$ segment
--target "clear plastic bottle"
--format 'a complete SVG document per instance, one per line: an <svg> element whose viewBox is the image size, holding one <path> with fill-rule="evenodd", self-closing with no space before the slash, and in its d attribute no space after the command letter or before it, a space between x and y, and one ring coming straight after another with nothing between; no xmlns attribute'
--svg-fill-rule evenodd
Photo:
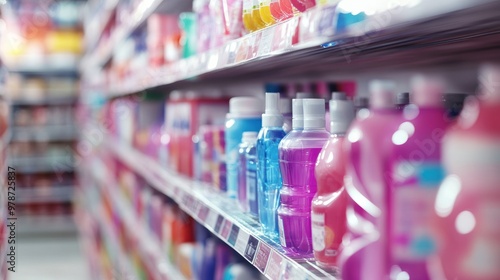
<svg viewBox="0 0 500 280"><path fill-rule="evenodd" d="M280 198L279 194L282 184L282 178L279 165L278 154L278 145L282 139L286 134L283 129L284 120L279 110L279 93L266 93L266 107L265 112L262 116L262 128L259 133L257 143L258 166L257 164L258 185L259 219L263 229L264 233L273 238L277 238L278 229L277 222L277 215L276 211L279 205Z"/></svg>
<svg viewBox="0 0 500 280"><path fill-rule="evenodd" d="M258 206L257 179L257 151L256 147L257 141L257 137L253 137L255 138L249 139L249 143L246 152L245 156L246 160L246 192L247 190L246 196L249 213L255 217L258 217Z"/></svg>
<svg viewBox="0 0 500 280"><path fill-rule="evenodd" d="M246 150L249 145L253 140L257 138L257 132L250 131L248 132L243 132L242 141L239 146L238 155L238 192L237 194L238 200L243 211L247 212L249 207L248 208L247 192L246 175L247 171L246 164Z"/></svg>
<svg viewBox="0 0 500 280"><path fill-rule="evenodd" d="M290 134L285 137L279 147L279 160L281 172L283 176L283 186L280 192L281 205L278 210L280 241L288 255L295 257L313 257L311 225L311 208L312 200L317 190L317 184L314 172L316 162L319 154L323 146L330 136L325 127L325 104L324 99L303 99L304 121L304 129L298 134Z"/></svg>
<svg viewBox="0 0 500 280"><path fill-rule="evenodd" d="M343 150L344 138L347 130L355 115L355 109L352 101L347 100L345 94L337 94L332 96L330 103L330 130L331 134L330 138L323 148L319 156L316 164L315 173L318 186L318 190L312 202L312 226L313 246L316 262L322 267L328 269L335 269L337 265L337 259L342 239L346 231L346 218L347 194L344 187L345 163L345 156Z"/></svg>

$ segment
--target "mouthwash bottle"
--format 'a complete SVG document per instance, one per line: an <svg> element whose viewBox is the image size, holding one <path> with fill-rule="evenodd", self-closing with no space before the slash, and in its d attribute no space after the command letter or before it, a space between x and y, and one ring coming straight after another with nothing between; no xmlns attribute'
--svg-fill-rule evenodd
<svg viewBox="0 0 500 280"><path fill-rule="evenodd" d="M262 116L262 128L259 133L257 143L258 166L257 164L258 188L259 219L265 234L272 238L277 238L278 234L277 215L277 211L280 199L279 194L282 184L282 177L280 171L278 156L278 145L282 139L286 134L283 129L284 120L279 109L279 93L266 93L266 97L265 112Z"/></svg>

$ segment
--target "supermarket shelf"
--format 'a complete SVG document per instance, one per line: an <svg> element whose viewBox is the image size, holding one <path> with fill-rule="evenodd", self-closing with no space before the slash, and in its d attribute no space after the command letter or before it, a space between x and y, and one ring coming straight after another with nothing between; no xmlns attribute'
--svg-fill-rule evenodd
<svg viewBox="0 0 500 280"><path fill-rule="evenodd" d="M72 96L70 97L51 97L40 99L14 99L10 100L11 105L14 106L32 106L53 105L71 105L75 104L78 100L76 96Z"/></svg>
<svg viewBox="0 0 500 280"><path fill-rule="evenodd" d="M73 216L69 215L63 215L59 216L23 216L17 217L17 234L43 234L66 233L76 233L76 228L75 224L73 220Z"/></svg>
<svg viewBox="0 0 500 280"><path fill-rule="evenodd" d="M271 240L263 234L257 221L239 210L236 202L214 191L210 185L192 180L165 170L157 163L138 152L116 141L110 141L104 146L110 150L121 160L151 184L154 188L175 200L183 210L199 222L243 256L266 276L270 279L276 279L289 278L292 274L294 279L337 279L335 275L329 273L320 268L312 260L292 259L286 256L280 245Z"/></svg>
<svg viewBox="0 0 500 280"><path fill-rule="evenodd" d="M145 23L150 15L157 11L160 12L173 14L189 10L193 1L179 0L172 0L168 1L160 0L142 0L131 14L129 22L123 26L119 26L112 36L107 45L106 45L101 49L87 54L82 60L81 69L85 71L94 71L101 66L105 65L111 59L114 48L118 48L124 40Z"/></svg>
<svg viewBox="0 0 500 280"><path fill-rule="evenodd" d="M120 0L108 0L110 1L105 1L104 6L104 10L101 15L94 16L90 19L84 22L89 22L89 26L85 26L85 38L86 50L89 51L94 50L101 37L102 34L105 28L108 24Z"/></svg>
<svg viewBox="0 0 500 280"><path fill-rule="evenodd" d="M164 258L165 254L161 252L158 240L147 231L141 224L132 209L121 193L109 190L112 188L116 191L117 187L111 187L114 183L112 180L108 179L105 173L106 169L102 162L98 161L92 162L91 171L97 181L102 193L104 193L112 202L114 206L123 221L128 232L134 232L137 236L140 243L141 241L141 248L148 259L157 260L152 263L147 262L146 265L152 265L150 271L157 271L162 275L158 275L158 279L163 279L163 278L179 280L185 279L183 275L167 260ZM108 228L111 223L110 221L100 221L101 227L104 227L108 233L112 231L112 229ZM104 217L102 213L99 217Z"/></svg>
<svg viewBox="0 0 500 280"><path fill-rule="evenodd" d="M73 200L74 188L73 186L51 186L46 188L38 187L28 188L18 187L16 193L16 203L23 204L23 203L50 202L70 202Z"/></svg>
<svg viewBox="0 0 500 280"><path fill-rule="evenodd" d="M75 126L69 125L50 125L46 126L40 126L18 127L12 127L12 141L37 141L41 142L58 141L71 141L76 139L78 135Z"/></svg>
<svg viewBox="0 0 500 280"><path fill-rule="evenodd" d="M25 174L45 173L49 173L74 172L74 165L72 161L70 165L69 162L66 158L60 161L50 162L45 159L37 159L31 158L33 159L18 159L10 160L9 165L15 169L16 173Z"/></svg>
<svg viewBox="0 0 500 280"><path fill-rule="evenodd" d="M101 86L101 90L111 97L134 93L146 89L162 86L177 88L195 83L227 84L229 82L236 82L265 79L284 80L300 76L318 77L326 73L333 74L359 73L360 70L386 70L470 61L479 61L498 58L496 50L500 47L500 20L496 13L500 8L500 0L465 0L440 2L438 6L435 1L421 0L417 6L413 7L404 6L367 16L362 22L345 27L335 25L341 9L334 7L326 7L310 10L300 16L229 42L219 48L187 58L163 67L146 71L142 69L133 75L106 87ZM99 85L88 85L89 88L99 88Z"/></svg>

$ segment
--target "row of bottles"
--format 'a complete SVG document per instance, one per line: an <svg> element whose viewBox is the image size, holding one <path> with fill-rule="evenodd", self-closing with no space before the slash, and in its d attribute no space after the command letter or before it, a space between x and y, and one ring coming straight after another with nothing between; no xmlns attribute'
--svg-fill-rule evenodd
<svg viewBox="0 0 500 280"><path fill-rule="evenodd" d="M500 69L496 66L485 66L481 73L481 96L469 98L457 122L451 120L443 105L444 84L434 77L418 76L412 80L411 105L407 94L395 95L393 83L385 81L373 81L370 85L370 109L360 109L355 118L355 106L343 93L334 93L329 104L330 133L325 127L325 101L321 99L294 99L292 105L292 131L285 132L278 93L266 93L265 111L261 118L258 111L262 103L257 98L239 97L230 100L230 112L226 124L226 144L236 146L226 150L228 195L238 198L244 210L258 217L265 235L280 243L290 257L314 258L319 265L328 269L339 270L343 279L456 279L498 279L500 273L500 225L497 221L500 214L500 193L498 189L500 160L500 120L495 111L500 109ZM238 147L242 135L243 143Z"/></svg>

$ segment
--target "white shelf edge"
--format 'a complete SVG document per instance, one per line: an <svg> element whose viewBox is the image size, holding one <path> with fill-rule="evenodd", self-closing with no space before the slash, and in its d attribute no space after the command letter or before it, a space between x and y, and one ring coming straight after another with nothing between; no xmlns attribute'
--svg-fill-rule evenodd
<svg viewBox="0 0 500 280"><path fill-rule="evenodd" d="M284 254L280 246L269 241L259 229L243 225L242 221L228 215L229 211L238 212L236 203L212 191L202 191L211 187L206 184L194 181L165 170L157 163L131 148L110 139L105 146L156 189L176 201L182 209L240 254L269 279L275 279L283 269L297 277L296 279L337 279L335 276L318 267L314 262L305 260L293 260ZM212 203L213 199L221 199L232 208L225 210ZM250 246L255 246L253 256L246 257L245 253ZM267 255L264 268L258 259L258 255ZM230 231L236 232L236 240L226 231L226 227L230 227ZM217 227L217 223L223 224Z"/></svg>

